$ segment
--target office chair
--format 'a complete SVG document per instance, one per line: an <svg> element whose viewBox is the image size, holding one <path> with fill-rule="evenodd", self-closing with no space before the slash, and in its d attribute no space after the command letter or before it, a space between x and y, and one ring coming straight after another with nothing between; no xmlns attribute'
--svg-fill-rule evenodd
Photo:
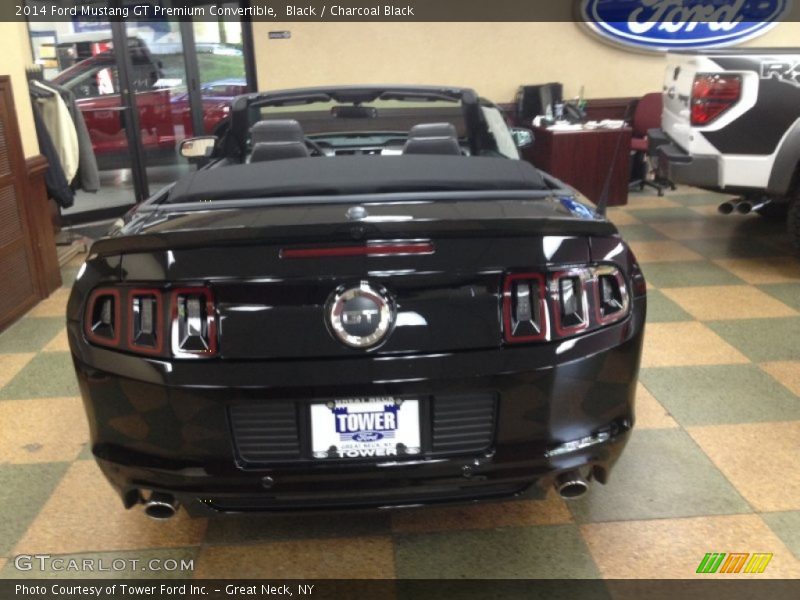
<svg viewBox="0 0 800 600"><path fill-rule="evenodd" d="M661 93L650 93L643 96L639 101L636 107L633 119L631 144L632 164L632 175L630 183L631 188L638 186L639 190L643 190L645 186L654 188L659 196L663 196L665 184L675 190L673 183L660 180L650 180L647 176L651 169L649 159L654 149L650 148L648 137L648 129L657 128L661 126L662 98Z"/></svg>

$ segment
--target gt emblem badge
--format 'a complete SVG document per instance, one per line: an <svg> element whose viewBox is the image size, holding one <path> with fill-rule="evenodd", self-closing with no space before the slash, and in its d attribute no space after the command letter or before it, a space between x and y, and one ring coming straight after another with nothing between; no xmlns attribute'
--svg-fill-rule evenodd
<svg viewBox="0 0 800 600"><path fill-rule="evenodd" d="M394 302L384 289L374 287L363 280L359 285L340 289L334 293L328 303L327 313L328 323L333 334L346 345L356 348L369 348L381 342L391 331L395 320L395 309Z"/></svg>

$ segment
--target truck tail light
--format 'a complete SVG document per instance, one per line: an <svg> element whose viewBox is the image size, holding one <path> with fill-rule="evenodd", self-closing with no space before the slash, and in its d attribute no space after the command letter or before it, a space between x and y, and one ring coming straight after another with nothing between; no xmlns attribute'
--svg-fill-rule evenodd
<svg viewBox="0 0 800 600"><path fill-rule="evenodd" d="M172 354L177 357L211 357L217 354L217 326L214 302L210 289L202 287L176 289L172 293L172 326L171 330Z"/></svg>
<svg viewBox="0 0 800 600"><path fill-rule="evenodd" d="M741 75L696 74L693 83L691 103L691 124L700 126L707 125L736 104L741 97L742 79Z"/></svg>
<svg viewBox="0 0 800 600"><path fill-rule="evenodd" d="M540 273L523 273L507 275L504 285L503 296L503 314L505 338L509 343L542 340L546 339L548 331L548 314L545 295L545 277Z"/></svg>
<svg viewBox="0 0 800 600"><path fill-rule="evenodd" d="M507 343L518 343L556 340L602 327L622 320L629 315L631 306L629 287L621 270L614 265L599 265L587 267L574 268L548 273L523 273L506 275L503 286L502 307L504 338Z"/></svg>
<svg viewBox="0 0 800 600"><path fill-rule="evenodd" d="M119 289L111 288L97 288L90 295L84 320L85 333L88 339L94 343L106 346L119 346L121 334L121 310Z"/></svg>

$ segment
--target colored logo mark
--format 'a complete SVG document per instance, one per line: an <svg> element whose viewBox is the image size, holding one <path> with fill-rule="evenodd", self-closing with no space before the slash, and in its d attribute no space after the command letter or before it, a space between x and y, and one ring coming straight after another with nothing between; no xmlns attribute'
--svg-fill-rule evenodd
<svg viewBox="0 0 800 600"><path fill-rule="evenodd" d="M763 573L774 555L771 553L706 553L697 568L695 573L710 574L732 574L745 573L750 574Z"/></svg>

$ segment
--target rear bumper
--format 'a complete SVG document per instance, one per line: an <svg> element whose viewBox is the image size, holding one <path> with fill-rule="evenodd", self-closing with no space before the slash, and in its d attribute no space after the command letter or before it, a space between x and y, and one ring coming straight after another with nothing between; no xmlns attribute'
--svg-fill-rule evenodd
<svg viewBox="0 0 800 600"><path fill-rule="evenodd" d="M560 472L578 469L603 483L625 445L633 420L633 408L644 326L645 298L638 298L631 316L619 324L561 343L411 357L378 357L325 361L244 362L211 364L192 361L169 364L82 345L70 323L71 345L81 354L73 356L92 435L92 450L102 470L129 508L152 490L174 495L193 516L258 511L300 511L407 506L513 497L549 485ZM491 446L479 452L453 456L426 454L413 459L353 462L318 460L305 456L295 461L254 466L243 463L233 442L229 412L236 403L293 401L300 415L310 399L411 394L436 401L437 396L479 392L495 394L497 410ZM565 451L564 444L588 438L596 441L577 450Z"/></svg>
<svg viewBox="0 0 800 600"><path fill-rule="evenodd" d="M720 167L716 156L695 156L686 152L671 140L668 135L659 129L649 130L648 135L653 153L657 158L657 172L659 178L707 189L718 189L720 185Z"/></svg>

